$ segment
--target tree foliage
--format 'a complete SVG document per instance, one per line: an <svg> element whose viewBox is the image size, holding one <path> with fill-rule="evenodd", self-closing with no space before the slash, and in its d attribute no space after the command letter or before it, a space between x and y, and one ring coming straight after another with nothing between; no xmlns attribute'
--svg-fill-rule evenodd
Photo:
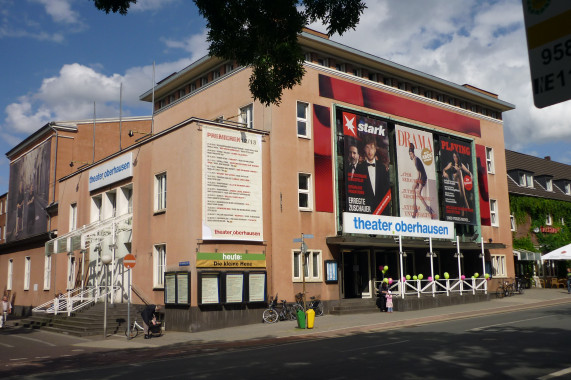
<svg viewBox="0 0 571 380"><path fill-rule="evenodd" d="M366 6L361 0L194 0L199 12L207 21L209 49L209 55L235 61L240 65L253 67L250 79L250 91L255 99L266 105L279 104L283 91L301 83L305 71L303 67L304 55L297 39L304 26L319 21L326 25L328 35L341 34L356 26ZM127 14L129 8L137 0L93 0L97 8L106 12Z"/></svg>

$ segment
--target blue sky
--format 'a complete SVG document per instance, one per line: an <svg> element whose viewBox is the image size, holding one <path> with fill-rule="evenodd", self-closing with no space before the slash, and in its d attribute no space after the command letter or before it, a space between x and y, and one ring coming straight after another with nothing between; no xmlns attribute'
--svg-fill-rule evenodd
<svg viewBox="0 0 571 380"><path fill-rule="evenodd" d="M95 9L91 0L0 0L0 47L3 57L0 63L2 84L0 96L0 195L8 189L9 163L4 154L27 136L49 121L87 119L93 117L93 103L96 102L97 117L119 117L119 86L123 83L123 116L150 115L151 105L138 100L139 95L152 87L152 66L155 61L157 81L195 61L207 53L205 23L190 0L140 0L127 16L107 15ZM331 39L358 49L459 84L467 83L499 95L501 99L516 105L517 109L503 114L506 148L541 157L550 155L553 160L571 164L571 105L570 101L539 110L533 106L521 0L466 0L460 1L438 0L367 0L368 7L355 30ZM312 25L316 30L325 31L321 25Z"/></svg>

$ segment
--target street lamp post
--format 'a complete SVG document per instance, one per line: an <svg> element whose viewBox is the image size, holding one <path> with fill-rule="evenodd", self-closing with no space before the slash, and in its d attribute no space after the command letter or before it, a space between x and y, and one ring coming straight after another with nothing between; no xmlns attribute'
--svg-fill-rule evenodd
<svg viewBox="0 0 571 380"><path fill-rule="evenodd" d="M108 266L111 262L112 260L112 256L106 253L106 254L102 255L101 259L104 266L105 277L104 306L104 310L103 331L104 339L106 339L107 333L107 308L108 286Z"/></svg>

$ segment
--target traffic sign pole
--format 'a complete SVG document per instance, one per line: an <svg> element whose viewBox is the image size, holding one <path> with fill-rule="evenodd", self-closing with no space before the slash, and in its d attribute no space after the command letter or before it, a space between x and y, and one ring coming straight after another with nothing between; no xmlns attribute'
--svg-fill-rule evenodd
<svg viewBox="0 0 571 380"><path fill-rule="evenodd" d="M128 301L127 336L127 340L131 339L130 335L131 333L130 317L131 295L131 269L135 266L136 262L136 257L132 254L127 254L123 259L123 263L124 267L128 269Z"/></svg>

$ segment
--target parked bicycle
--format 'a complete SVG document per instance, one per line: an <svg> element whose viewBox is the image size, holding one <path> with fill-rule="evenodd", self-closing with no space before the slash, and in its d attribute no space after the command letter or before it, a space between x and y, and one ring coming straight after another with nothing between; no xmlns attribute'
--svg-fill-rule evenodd
<svg viewBox="0 0 571 380"><path fill-rule="evenodd" d="M282 300L279 307L277 306L278 294L274 298L270 298L270 301L267 309L263 313L263 318L264 322L269 323L275 323L281 320L297 320L296 309L293 305L288 305L286 300Z"/></svg>
<svg viewBox="0 0 571 380"><path fill-rule="evenodd" d="M497 298L501 298L513 295L514 293L514 287L516 282L512 283L508 281L502 281L498 286L497 290L496 291L496 296Z"/></svg>
<svg viewBox="0 0 571 380"><path fill-rule="evenodd" d="M144 331L144 328L140 325L138 324L136 320L134 320L131 326L125 330L125 334L129 339L133 339L134 338L138 335L140 331Z"/></svg>
<svg viewBox="0 0 571 380"><path fill-rule="evenodd" d="M306 311L310 309L313 309L315 313L315 316L322 316L324 313L324 309L322 301L317 297L313 296L311 296L309 301L306 302ZM303 292L302 294L301 292L296 294L295 299L296 297L296 304L297 304L299 308L303 309Z"/></svg>

